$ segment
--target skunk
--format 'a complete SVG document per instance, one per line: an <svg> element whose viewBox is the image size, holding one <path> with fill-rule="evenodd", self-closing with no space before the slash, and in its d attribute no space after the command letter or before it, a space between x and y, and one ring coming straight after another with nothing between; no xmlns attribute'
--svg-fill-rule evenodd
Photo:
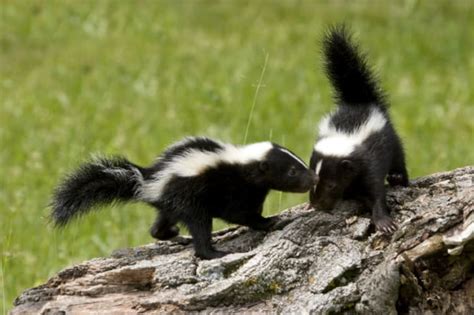
<svg viewBox="0 0 474 315"><path fill-rule="evenodd" d="M227 253L214 250L211 244L212 218L220 218L232 223L244 225L257 230L267 230L276 223L274 218L263 218L262 213L263 203L270 189L291 192L307 192L315 183L317 178L301 159L287 149L271 142L263 142L238 147L202 137L190 137L169 147L150 167L144 168L134 164L122 157L98 158L82 165L62 182L53 194L51 218L57 226L64 226L73 219L86 213L100 205L118 202L142 201L156 208L160 214L149 231L154 238L164 240L172 238L180 233L176 225L179 221L185 224L193 238L195 253L199 258L210 259L224 256Z"/></svg>
<svg viewBox="0 0 474 315"><path fill-rule="evenodd" d="M352 42L350 34L344 26L331 28L323 40L323 51L326 73L334 88L337 109L322 119L319 124L319 134L310 159L310 167L319 177L319 182L310 192L310 203L314 208L331 210L339 199L356 199L372 210L372 219L377 229L385 233L390 233L396 231L396 225L390 217L386 202L384 181L387 176L388 183L392 186L398 185L407 186L409 182L402 144L390 120L386 96L379 86L373 73L366 61L365 56L358 51L358 46Z"/></svg>

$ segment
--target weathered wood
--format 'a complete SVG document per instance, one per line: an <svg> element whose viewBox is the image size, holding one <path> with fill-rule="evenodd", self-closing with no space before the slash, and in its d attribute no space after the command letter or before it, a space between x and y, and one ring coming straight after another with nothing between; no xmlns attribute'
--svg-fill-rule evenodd
<svg viewBox="0 0 474 315"><path fill-rule="evenodd" d="M474 309L474 167L466 167L449 172L441 173L414 180L409 188L388 189L388 201L399 228L390 238L373 231L368 214L358 211L358 205L352 202L343 202L331 213L307 210L304 204L280 213L280 229L267 233L252 231L242 226L214 233L217 248L235 253L216 260L205 261L195 258L188 238L180 238L180 242L164 241L140 247L115 251L111 257L94 259L62 271L42 285L24 292L16 300L12 314L107 313L150 313L202 311L324 313L377 313L381 314L410 313L416 314L430 310L435 313L472 313Z"/></svg>

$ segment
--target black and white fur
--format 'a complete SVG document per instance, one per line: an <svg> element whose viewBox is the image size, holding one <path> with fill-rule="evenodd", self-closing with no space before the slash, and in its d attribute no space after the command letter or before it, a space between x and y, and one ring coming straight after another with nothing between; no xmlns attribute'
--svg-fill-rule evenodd
<svg viewBox="0 0 474 315"><path fill-rule="evenodd" d="M404 153L401 142L390 120L387 101L363 55L358 51L358 47L351 41L351 37L345 27L335 27L328 32L323 42L326 72L334 88L337 109L322 119L319 125L319 135L314 147L309 167L319 176L319 182L310 193L310 202L314 207L322 209L332 209L339 199L357 199L363 202L366 207L371 209L373 222L378 230L387 233L395 231L396 226L390 217L386 202L384 181L386 177L391 186L398 185L407 186L409 182L405 162Z"/></svg>
<svg viewBox="0 0 474 315"><path fill-rule="evenodd" d="M159 210L159 214L150 231L153 237L159 239L169 239L178 235L180 231L176 225L179 221L185 224L193 238L196 255L207 260L222 256L226 253L213 249L211 242L212 218L220 218L229 222L248 226L258 230L267 230L275 223L274 219L262 217L263 203L270 189L291 192L306 192L314 185L317 178L299 157L281 146L268 142L257 143L239 147L202 137L191 137L171 146L148 169L138 166L121 157L100 158L85 164L65 179L54 193L52 204L52 218L57 226L64 226L72 219L88 212L96 206L113 202L143 201Z"/></svg>

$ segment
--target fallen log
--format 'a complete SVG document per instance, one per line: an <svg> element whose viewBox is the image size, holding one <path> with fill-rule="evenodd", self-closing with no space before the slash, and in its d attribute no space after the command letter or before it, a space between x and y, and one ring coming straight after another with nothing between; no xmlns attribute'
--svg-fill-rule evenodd
<svg viewBox="0 0 474 315"><path fill-rule="evenodd" d="M414 180L409 187L389 189L387 199L399 229L390 237L374 231L368 214L355 202L341 202L332 213L311 210L305 205L296 206L281 213L279 229L267 233L249 230L245 227L235 227L214 233L215 248L233 253L222 258L208 261L195 258L189 237L181 237L172 241L161 241L136 248L117 250L110 257L94 259L63 270L42 285L25 291L15 301L11 314L20 314L151 313L200 311L205 312L226 312L339 313L416 314L429 311L442 314L473 314L474 308L474 167L470 166L449 172L439 173Z"/></svg>

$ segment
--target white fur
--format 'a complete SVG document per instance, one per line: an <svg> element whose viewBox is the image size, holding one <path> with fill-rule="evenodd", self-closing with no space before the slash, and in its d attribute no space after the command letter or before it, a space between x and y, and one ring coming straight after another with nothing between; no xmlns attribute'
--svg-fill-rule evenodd
<svg viewBox="0 0 474 315"><path fill-rule="evenodd" d="M303 166L306 168L307 168L307 167L304 161L300 158L291 152L283 148L278 148L283 152L284 152L290 156L298 162Z"/></svg>
<svg viewBox="0 0 474 315"><path fill-rule="evenodd" d="M202 173L207 169L214 167L220 163L241 164L246 164L252 161L262 160L265 156L274 146L269 142L263 142L239 147L228 144L221 144L223 149L213 152L209 152L193 149L188 150L168 162L164 169L153 176L153 180L143 183L139 193L140 198L147 201L153 201L159 199L165 188L172 178L176 176L183 177L189 177L196 176ZM185 143L185 139L181 144Z"/></svg>
<svg viewBox="0 0 474 315"><path fill-rule="evenodd" d="M331 116L324 117L319 126L319 136L320 138L314 146L314 150L325 156L347 157L354 151L356 147L360 145L371 135L381 130L386 125L387 121L385 117L379 109L374 108L371 112L367 120L358 128L352 132L348 133L337 129L331 122Z"/></svg>
<svg viewBox="0 0 474 315"><path fill-rule="evenodd" d="M316 175L319 175L322 167L323 162L322 158L317 164L315 170Z"/></svg>
<svg viewBox="0 0 474 315"><path fill-rule="evenodd" d="M319 137L324 137L328 136L332 133L333 133L335 128L331 124L331 115L326 115L320 122L318 127L319 131Z"/></svg>

